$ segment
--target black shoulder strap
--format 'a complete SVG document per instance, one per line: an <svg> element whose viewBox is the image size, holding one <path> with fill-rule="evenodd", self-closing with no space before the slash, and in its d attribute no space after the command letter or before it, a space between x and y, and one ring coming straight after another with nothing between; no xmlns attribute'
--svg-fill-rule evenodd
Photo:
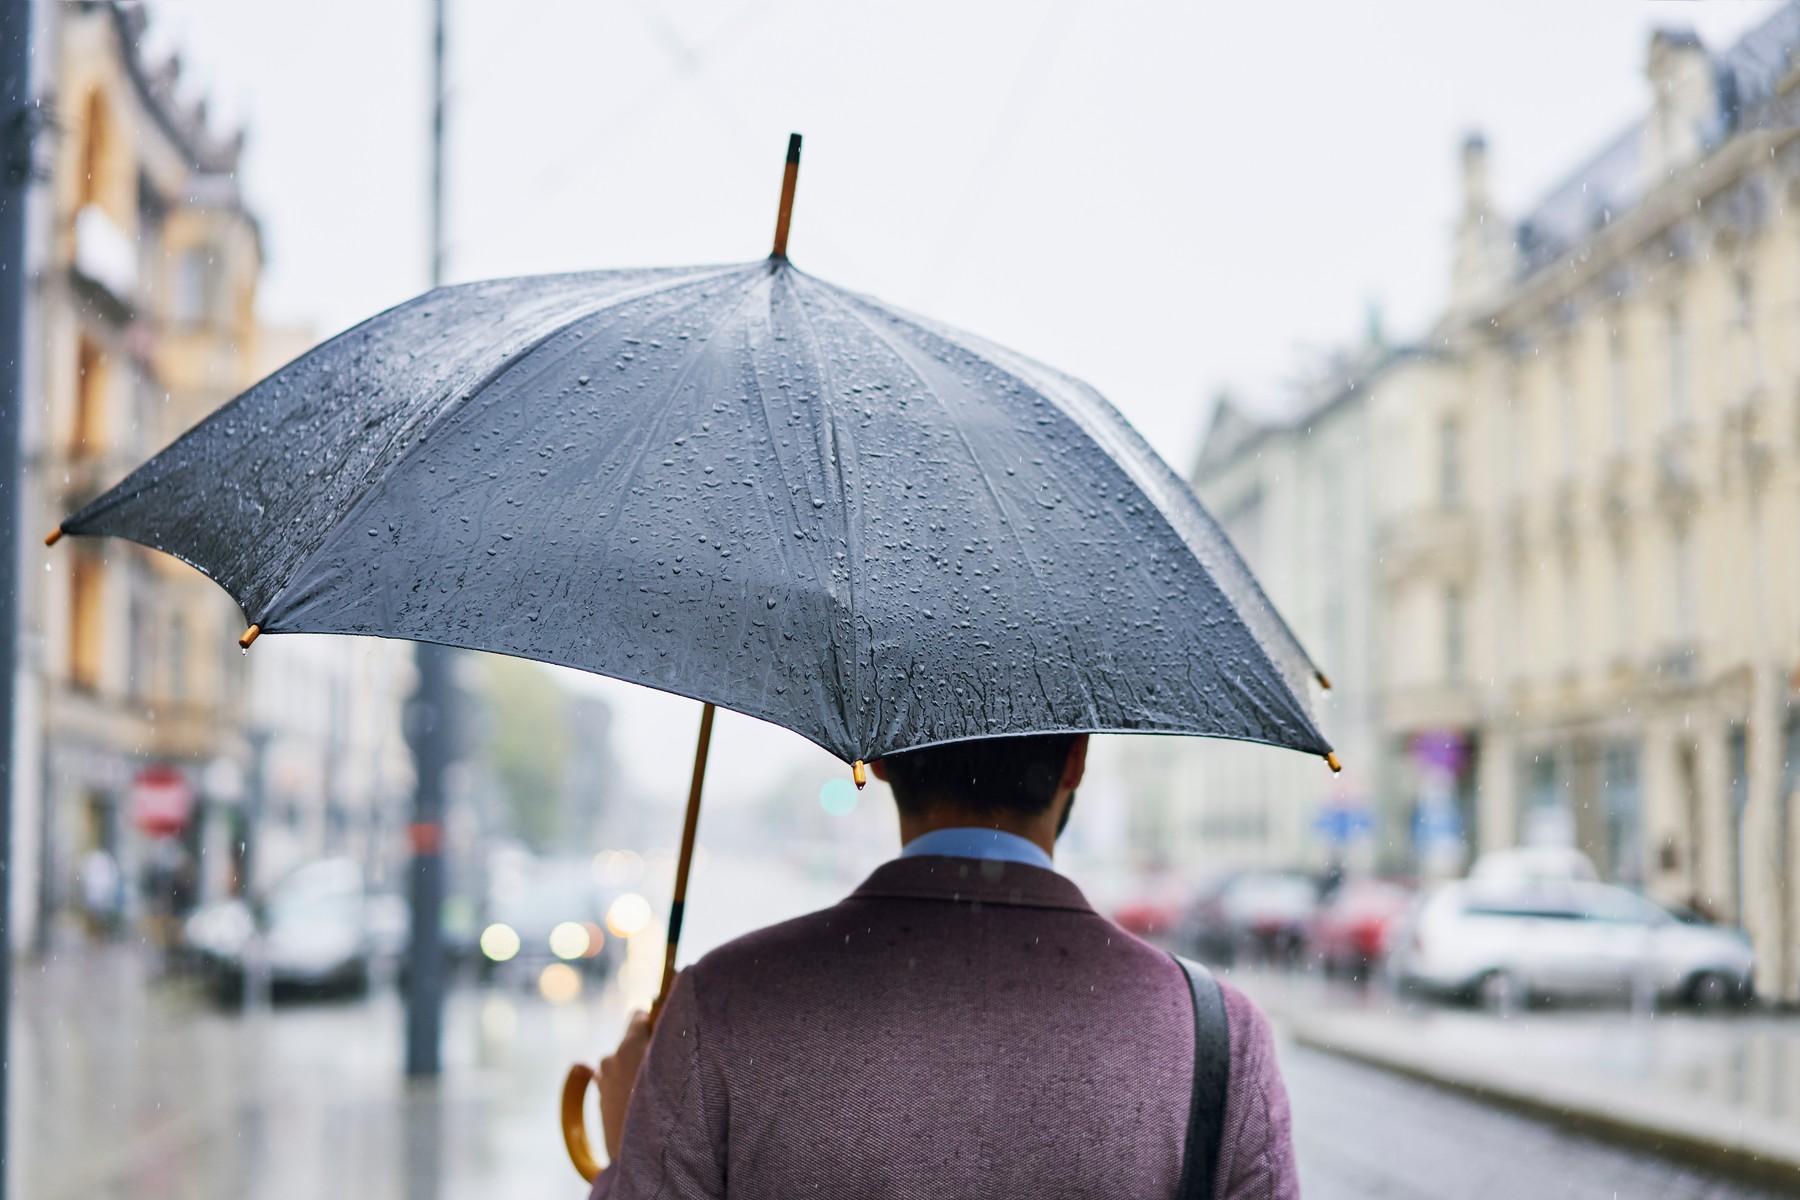
<svg viewBox="0 0 1800 1200"><path fill-rule="evenodd" d="M1224 1000L1218 981L1204 965L1172 954L1188 978L1193 1001L1196 1029L1194 1074L1187 1135L1179 1197L1183 1200L1212 1200L1226 1110L1230 1063L1230 1039Z"/></svg>

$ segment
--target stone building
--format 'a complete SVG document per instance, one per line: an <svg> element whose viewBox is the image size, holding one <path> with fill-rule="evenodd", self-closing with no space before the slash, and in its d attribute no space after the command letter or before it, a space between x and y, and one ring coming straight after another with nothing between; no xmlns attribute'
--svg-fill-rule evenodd
<svg viewBox="0 0 1800 1200"><path fill-rule="evenodd" d="M1800 852L1800 352L1800 68L1800 8L1787 7L1721 54L1686 33L1658 32L1648 49L1649 109L1519 221L1501 219L1488 195L1486 146L1474 138L1463 149L1464 211L1458 233L1451 302L1434 336L1449 375L1424 394L1380 409L1375 436L1384 453L1376 517L1383 623L1381 730L1400 790L1417 789L1428 774L1471 802L1475 850L1538 842L1579 846L1610 876L1744 924L1756 943L1763 994L1800 999L1800 891L1793 871Z"/></svg>
<svg viewBox="0 0 1800 1200"><path fill-rule="evenodd" d="M1218 401L1190 481L1290 626L1331 680L1331 690L1316 696L1320 724L1345 764L1341 775L1321 770L1318 760L1261 746L1208 739L1130 739L1120 754L1122 772L1131 798L1129 839L1137 857L1150 866L1171 865L1202 874L1247 867L1322 867L1334 860L1369 865L1381 858L1385 826L1376 810L1378 757L1373 708L1374 627L1367 397L1370 383L1400 368L1412 356L1376 345L1336 363L1279 418L1255 415L1227 396Z"/></svg>
<svg viewBox="0 0 1800 1200"><path fill-rule="evenodd" d="M236 182L242 135L220 136L207 121L205 104L181 98L178 62L146 65L137 49L146 21L141 7L85 1L37 6L35 88L54 116L36 155L44 173L29 210L30 333L23 511L30 530L48 530L295 349L292 337L269 336L258 327L254 301L264 258L257 225ZM241 849L252 842L258 785L279 787L281 770L253 752L251 729L272 756L319 712L383 740L382 762L393 763L386 741L399 739L396 692L376 693L377 716L347 710L331 687L300 689L283 665L295 652L259 646L255 668L235 644L243 616L218 586L174 559L116 541L73 539L28 551L25 564L35 585L22 593L22 719L42 736L23 736L15 840L15 945L49 936L55 914L81 909L83 869L103 850L118 868L121 924L179 901L191 903L241 886ZM305 754L319 771L356 773L354 743L315 741ZM408 782L385 765L378 791L404 795ZM353 652L333 651L332 678L356 670ZM330 809L316 794L301 807ZM322 826L311 852L330 841Z"/></svg>

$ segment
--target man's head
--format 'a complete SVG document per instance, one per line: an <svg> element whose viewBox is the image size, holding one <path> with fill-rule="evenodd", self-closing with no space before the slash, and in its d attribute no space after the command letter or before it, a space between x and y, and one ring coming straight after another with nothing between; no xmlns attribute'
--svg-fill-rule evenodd
<svg viewBox="0 0 1800 1200"><path fill-rule="evenodd" d="M976 824L1019 832L1041 826L1050 840L1062 830L1085 767L1087 734L1056 734L995 738L945 744L886 756L870 764L877 777L889 782L905 825L928 828L948 824Z"/></svg>

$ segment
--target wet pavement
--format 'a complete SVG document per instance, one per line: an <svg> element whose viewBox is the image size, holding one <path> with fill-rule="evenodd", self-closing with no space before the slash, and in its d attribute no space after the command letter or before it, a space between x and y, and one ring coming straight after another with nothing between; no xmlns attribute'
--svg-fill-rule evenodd
<svg viewBox="0 0 1800 1200"><path fill-rule="evenodd" d="M242 1013L219 1012L188 984L160 980L133 946L111 946L18 965L14 1039L12 1194L39 1200L230 1197L263 1200L343 1195L376 1200L457 1200L498 1195L579 1196L583 1190L561 1147L556 1103L568 1063L609 1049L621 1030L629 988L606 985L559 1006L526 989L459 989L447 1007L444 1077L436 1084L408 1086L401 1077L402 1007L392 989L362 999L284 1004ZM1305 1194L1312 1200L1667 1197L1745 1199L1779 1194L1596 1140L1488 1104L1284 1041L1281 1051L1290 1089ZM1800 1078L1800 1062L1788 1062L1792 1022L1766 1019L1635 1018L1613 1014L1535 1014L1504 1033L1536 1047L1545 1068L1579 1066L1643 1084L1756 1104L1789 1104L1760 1080ZM695 884L716 896L691 928L692 951L842 894L839 879L798 880L778 869L716 857ZM1382 1018L1384 1001L1304 979L1247 979L1276 1015L1301 1009ZM1479 1013L1428 1012L1407 1017L1438 1038L1491 1041L1497 1022ZM1720 1067L1717 1047L1732 1041L1739 1049Z"/></svg>

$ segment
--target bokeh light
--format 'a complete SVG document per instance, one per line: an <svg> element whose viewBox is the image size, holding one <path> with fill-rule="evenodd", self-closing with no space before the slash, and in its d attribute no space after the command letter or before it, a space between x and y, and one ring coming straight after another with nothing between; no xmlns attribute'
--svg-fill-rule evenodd
<svg viewBox="0 0 1800 1200"><path fill-rule="evenodd" d="M636 893L625 893L616 898L610 906L606 915L606 928L616 936L629 938L647 927L653 916L651 906L646 898Z"/></svg>
<svg viewBox="0 0 1800 1200"><path fill-rule="evenodd" d="M822 785L819 794L820 805L825 812L834 816L846 816L855 809L858 799L857 790L851 780L841 777L834 777Z"/></svg>
<svg viewBox="0 0 1800 1200"><path fill-rule="evenodd" d="M551 931L548 937L549 948L559 959L570 960L585 956L589 952L590 938L586 927L583 923L569 921L558 924Z"/></svg>
<svg viewBox="0 0 1800 1200"><path fill-rule="evenodd" d="M508 961L517 955L521 947L521 940L516 931L504 923L495 923L488 926L482 933L479 940L480 949L487 958L497 963Z"/></svg>
<svg viewBox="0 0 1800 1200"><path fill-rule="evenodd" d="M565 1004L573 1001L581 994L583 983L581 976L574 968L560 962L545 966L538 979L538 988L544 999L554 1004Z"/></svg>

